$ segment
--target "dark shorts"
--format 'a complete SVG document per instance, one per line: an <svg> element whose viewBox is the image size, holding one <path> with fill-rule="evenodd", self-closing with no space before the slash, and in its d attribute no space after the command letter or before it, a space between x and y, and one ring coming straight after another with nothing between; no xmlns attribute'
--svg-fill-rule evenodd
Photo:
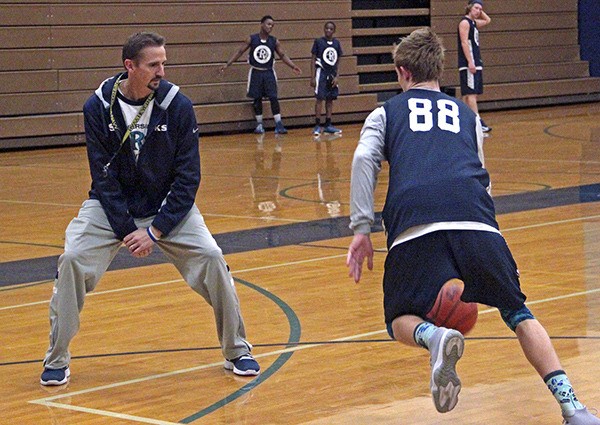
<svg viewBox="0 0 600 425"><path fill-rule="evenodd" d="M478 94L483 94L483 83L482 70L477 70L475 74L472 74L468 69L460 70L460 75L461 95Z"/></svg>
<svg viewBox="0 0 600 425"><path fill-rule="evenodd" d="M277 98L277 79L274 70L266 70L262 71L251 68L249 72L248 81L248 88L247 97L254 99L261 99L265 97L270 98Z"/></svg>
<svg viewBox="0 0 600 425"><path fill-rule="evenodd" d="M462 280L466 286L461 299L466 302L476 302L494 307L513 310L521 307L527 297L521 292L517 266L502 235L485 231L449 230L434 232L395 246L387 255L383 282L385 321L389 324L398 316L408 314L424 317L431 309L441 288L449 279L456 278Z"/></svg>
<svg viewBox="0 0 600 425"><path fill-rule="evenodd" d="M315 90L315 97L320 100L336 100L339 94L339 90L338 86L332 88L329 82L328 84L328 75L319 68L317 68L317 84ZM335 76L329 75L330 81Z"/></svg>

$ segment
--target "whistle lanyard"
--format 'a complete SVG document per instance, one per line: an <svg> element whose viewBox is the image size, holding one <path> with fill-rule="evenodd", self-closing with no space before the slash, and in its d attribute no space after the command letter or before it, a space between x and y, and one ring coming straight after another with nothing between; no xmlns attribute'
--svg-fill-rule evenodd
<svg viewBox="0 0 600 425"><path fill-rule="evenodd" d="M108 168L116 156L120 151L122 147L128 138L131 132L135 127L138 122L141 118L150 103L154 97L154 90L146 99L144 103L137 114L134 118L130 125L128 126L126 131L117 150L113 155L111 159L104 167L104 175L107 175ZM123 73L117 79L114 85L112 90L109 110L111 122L116 131L117 127L116 121L113 114L113 106L116 100L117 96L118 89Z"/></svg>

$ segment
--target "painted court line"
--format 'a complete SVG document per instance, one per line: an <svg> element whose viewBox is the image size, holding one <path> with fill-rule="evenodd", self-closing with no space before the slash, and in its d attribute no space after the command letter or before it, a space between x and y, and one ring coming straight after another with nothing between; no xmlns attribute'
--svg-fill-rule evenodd
<svg viewBox="0 0 600 425"><path fill-rule="evenodd" d="M55 402L60 399L119 387L183 374L214 367L222 367L222 361L160 374L152 375L132 380L124 381L74 392L29 401L29 403L93 414L108 417L128 420L141 423L164 425L171 425L176 423L138 416L119 413L105 410L88 408L74 405ZM288 266L345 257L346 253L336 255L296 261L239 270L233 273L236 274ZM505 229L503 232L515 231L580 221L590 219L599 218L600 215L563 220ZM182 281L182 279L172 280L92 293L88 296L141 289L149 287L165 285ZM600 292L600 288L589 290L528 302L528 305L545 303ZM297 351L322 346L328 343L317 343L300 346L296 346L257 355L254 357L259 358ZM330 342L343 342L386 333L385 329L381 330L358 334L336 339ZM49 301L38 302L0 308L1 310L48 303ZM479 311L479 315L498 311L494 308Z"/></svg>
<svg viewBox="0 0 600 425"><path fill-rule="evenodd" d="M347 253L328 256L311 259L294 261L244 269L232 271L234 275L244 273L264 270L291 266L301 264L328 260L331 259L346 257ZM511 228L502 229L501 232L506 233L513 231L517 231L556 225L560 225L575 222L600 218L600 215L592 215L583 217L547 222ZM160 286L183 281L183 279L176 279L165 281L127 287L111 290L92 292L85 296L94 296L117 292L121 292L133 290L142 289L149 287ZM22 304L0 307L0 311L39 305L48 304L49 300L40 301Z"/></svg>
<svg viewBox="0 0 600 425"><path fill-rule="evenodd" d="M307 220L266 217L249 216L239 215L221 214L213 213L201 213L205 217L212 217L231 218L251 220L274 222L285 222L302 223L307 222ZM4 199L0 199L0 203L20 205L27 205L48 206L72 208L80 208L81 204L56 203L48 202L28 201L24 201Z"/></svg>
<svg viewBox="0 0 600 425"><path fill-rule="evenodd" d="M164 425L178 424L173 422L161 421L156 419L119 413L106 410L87 408L70 404L58 403L53 401L63 398L71 397L134 384L173 376L215 367L222 367L222 362L213 363L149 376L132 380L117 382L115 383L87 389L29 401L29 403L93 414L113 418L124 419L141 423ZM253 356L256 358L260 358L313 348L329 344L325 342L291 347ZM600 288L585 291L528 302L526 304L531 305L538 304L600 292ZM388 332L384 329L344 337L332 340L332 343L354 340L386 333ZM491 313L498 310L494 308L479 311L479 315Z"/></svg>
<svg viewBox="0 0 600 425"><path fill-rule="evenodd" d="M49 407L61 408L64 409L68 407L68 410L76 411L91 414L107 417L126 420L143 423L158 425L182 425L176 422L171 422L137 416L106 411L102 410L70 405L66 405L61 403L47 402L40 403L31 402L29 403L40 404Z"/></svg>
<svg viewBox="0 0 600 425"><path fill-rule="evenodd" d="M134 384L178 375L219 366L222 367L222 362L218 362L164 373L126 381L118 382L88 389L53 396L29 401L30 404L35 404L98 415L113 418L124 419L141 423L164 425L179 424L174 422L161 421L157 419L125 414L99 409L95 409L83 407L71 404L58 403L54 401L62 398L71 397ZM261 354L253 356L256 358L260 358L308 349L325 345L328 345L325 342L292 347ZM331 342L343 342L379 334L387 331L383 330L379 330L336 339Z"/></svg>
<svg viewBox="0 0 600 425"><path fill-rule="evenodd" d="M249 272L270 269L277 268L306 263L322 261L337 258L344 257L348 254L339 254L337 255L314 258L315 259L302 260L252 268L250 268L233 271L233 275ZM159 282L145 284L109 290L86 293L86 297L102 295L112 293L129 291L148 288L150 287L161 286L183 281L183 278ZM33 302L2 307L0 307L0 311L46 304L50 302L48 300L47 300Z"/></svg>

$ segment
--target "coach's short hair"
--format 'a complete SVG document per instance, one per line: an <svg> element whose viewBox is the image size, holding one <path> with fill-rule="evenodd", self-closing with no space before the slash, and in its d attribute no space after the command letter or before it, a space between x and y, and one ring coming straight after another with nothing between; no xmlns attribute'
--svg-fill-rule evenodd
<svg viewBox="0 0 600 425"><path fill-rule="evenodd" d="M395 47L393 53L394 65L398 68L403 67L411 72L413 80L416 83L427 81L440 80L443 71L444 61L444 48L441 39L429 28L422 28L414 31L408 36L403 38Z"/></svg>
<svg viewBox="0 0 600 425"><path fill-rule="evenodd" d="M139 57L140 51L149 46L154 47L160 47L165 45L165 38L157 33L147 32L134 33L129 37L123 46L122 53L122 61L124 62L126 59L135 60Z"/></svg>
<svg viewBox="0 0 600 425"><path fill-rule="evenodd" d="M265 22L266 20L270 19L274 21L273 17L270 15L266 15L262 17L260 22L261 24Z"/></svg>

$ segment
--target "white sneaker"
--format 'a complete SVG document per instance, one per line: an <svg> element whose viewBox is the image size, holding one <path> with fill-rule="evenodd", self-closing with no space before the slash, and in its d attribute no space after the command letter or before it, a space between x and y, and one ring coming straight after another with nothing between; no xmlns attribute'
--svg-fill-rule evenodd
<svg viewBox="0 0 600 425"><path fill-rule="evenodd" d="M592 414L585 408L576 410L572 416L565 416L563 413L563 425L600 425L600 419L596 416Z"/></svg>
<svg viewBox="0 0 600 425"><path fill-rule="evenodd" d="M462 334L455 330L441 327L432 336L429 343L431 358L430 362L431 366L431 376L430 387L436 409L442 413L452 410L456 405L458 401L458 395L461 389L461 382L456 372L456 364L463 354L464 348L464 338Z"/></svg>

